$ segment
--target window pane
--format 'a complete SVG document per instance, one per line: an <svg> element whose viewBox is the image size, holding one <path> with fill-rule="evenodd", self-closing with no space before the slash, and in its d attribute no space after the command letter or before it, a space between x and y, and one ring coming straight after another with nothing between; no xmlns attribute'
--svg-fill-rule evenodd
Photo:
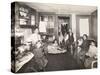
<svg viewBox="0 0 100 75"><path fill-rule="evenodd" d="M80 24L80 36L84 36L82 35L85 34L89 35L89 19L80 19L79 26Z"/></svg>

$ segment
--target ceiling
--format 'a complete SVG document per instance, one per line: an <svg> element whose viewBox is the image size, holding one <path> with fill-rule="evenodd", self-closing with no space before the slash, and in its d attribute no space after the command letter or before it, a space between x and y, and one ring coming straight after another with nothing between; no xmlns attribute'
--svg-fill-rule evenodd
<svg viewBox="0 0 100 75"><path fill-rule="evenodd" d="M90 14L96 10L98 8L95 6L89 6L75 5L61 4L57 4L43 3L32 3L26 2L28 3L23 3L31 7L32 8L36 9L38 12L55 12L57 14L65 14L72 13L79 14L83 14L87 15Z"/></svg>

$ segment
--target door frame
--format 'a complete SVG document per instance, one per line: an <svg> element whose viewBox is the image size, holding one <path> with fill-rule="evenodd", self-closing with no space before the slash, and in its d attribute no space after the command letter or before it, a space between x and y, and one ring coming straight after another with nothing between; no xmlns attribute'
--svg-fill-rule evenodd
<svg viewBox="0 0 100 75"><path fill-rule="evenodd" d="M58 36L58 25L59 25L58 21L58 17L61 16L69 17L70 19L69 25L70 23L69 28L72 28L72 15L70 14L56 14L56 23L57 29L56 34L57 32L57 38Z"/></svg>

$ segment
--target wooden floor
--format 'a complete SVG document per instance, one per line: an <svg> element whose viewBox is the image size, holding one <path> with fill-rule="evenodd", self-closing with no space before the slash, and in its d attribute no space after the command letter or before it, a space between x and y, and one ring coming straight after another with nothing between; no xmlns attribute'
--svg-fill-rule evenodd
<svg viewBox="0 0 100 75"><path fill-rule="evenodd" d="M47 56L48 60L48 63L46 67L46 71L52 71L65 70L70 70L77 69L81 69L79 65L78 65L73 57L67 52L68 53L59 54L53 55L55 54L50 54Z"/></svg>
<svg viewBox="0 0 100 75"><path fill-rule="evenodd" d="M81 69L83 68L79 66L81 65L78 65L74 58L69 54L71 53L65 52L67 53L59 54L47 54L48 63L45 69L45 71L55 71L66 70L70 70ZM24 73L30 72L34 72L34 66L36 68L37 67L35 62L34 64L34 59L33 59L30 61L21 68L18 72L18 73L22 73L26 72Z"/></svg>

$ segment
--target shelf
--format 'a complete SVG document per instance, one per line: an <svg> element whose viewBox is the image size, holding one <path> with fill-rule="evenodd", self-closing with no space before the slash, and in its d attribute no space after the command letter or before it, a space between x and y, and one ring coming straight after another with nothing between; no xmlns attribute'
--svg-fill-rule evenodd
<svg viewBox="0 0 100 75"><path fill-rule="evenodd" d="M23 16L19 16L20 19L26 19L30 20L29 16L28 18Z"/></svg>
<svg viewBox="0 0 100 75"><path fill-rule="evenodd" d="M30 28L35 29L37 27L34 25L35 26L31 25L20 25L21 28Z"/></svg>

